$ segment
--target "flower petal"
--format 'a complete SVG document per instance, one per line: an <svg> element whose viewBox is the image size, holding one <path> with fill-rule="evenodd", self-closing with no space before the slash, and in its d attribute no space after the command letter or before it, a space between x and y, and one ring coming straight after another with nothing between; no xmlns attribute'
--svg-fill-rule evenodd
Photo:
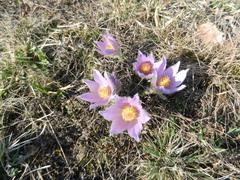
<svg viewBox="0 0 240 180"><path fill-rule="evenodd" d="M102 55L106 55L104 51L105 50L96 49L97 52Z"/></svg>
<svg viewBox="0 0 240 180"><path fill-rule="evenodd" d="M111 40L109 39L114 40L116 39L109 33L104 33L102 36L104 40Z"/></svg>
<svg viewBox="0 0 240 180"><path fill-rule="evenodd" d="M116 55L116 51L115 50L105 49L104 50L105 55L109 55L108 56L112 55Z"/></svg>
<svg viewBox="0 0 240 180"><path fill-rule="evenodd" d="M145 56L139 49L138 51L137 62L141 63L144 59L145 57Z"/></svg>
<svg viewBox="0 0 240 180"><path fill-rule="evenodd" d="M117 41L115 40L117 39L110 39L110 41L115 51L115 53L117 53L119 49L119 45Z"/></svg>
<svg viewBox="0 0 240 180"><path fill-rule="evenodd" d="M139 102L137 103L141 103L138 93L134 95L133 100Z"/></svg>
<svg viewBox="0 0 240 180"><path fill-rule="evenodd" d="M115 88L115 87L107 72L105 70L104 75L104 77L108 83L109 86L111 87L112 91L113 92Z"/></svg>
<svg viewBox="0 0 240 180"><path fill-rule="evenodd" d="M108 100L103 100L96 102L90 105L89 109L91 110L96 108L100 106L106 105L108 102Z"/></svg>
<svg viewBox="0 0 240 180"><path fill-rule="evenodd" d="M155 63L155 58L153 54L154 53L150 53L149 57L148 55L147 57L149 61L153 64Z"/></svg>
<svg viewBox="0 0 240 180"><path fill-rule="evenodd" d="M133 65L133 70L137 72L138 70L138 62L134 62Z"/></svg>
<svg viewBox="0 0 240 180"><path fill-rule="evenodd" d="M147 62L150 61L151 63L149 56L147 56L143 53L142 53L140 50L137 58L138 66L142 64L143 62Z"/></svg>
<svg viewBox="0 0 240 180"><path fill-rule="evenodd" d="M120 82L117 77L114 71L109 77L115 89L119 87L120 86Z"/></svg>
<svg viewBox="0 0 240 180"><path fill-rule="evenodd" d="M143 128L141 123L136 123L136 124L132 126L129 128L128 127L128 132L129 136L133 138L138 142L140 141L139 136L140 133Z"/></svg>
<svg viewBox="0 0 240 180"><path fill-rule="evenodd" d="M109 121L115 121L115 120L120 118L119 110L117 106L115 105L113 105L111 106L105 110L104 111L100 111L99 113L102 117L103 115L103 118Z"/></svg>
<svg viewBox="0 0 240 180"><path fill-rule="evenodd" d="M138 52L138 56L142 56L143 54L139 49Z"/></svg>
<svg viewBox="0 0 240 180"><path fill-rule="evenodd" d="M175 88L170 89L162 87L158 87L158 90L164 94L172 94L176 92L175 89Z"/></svg>
<svg viewBox="0 0 240 180"><path fill-rule="evenodd" d="M113 121L112 122L110 130L110 135L122 133L124 131L128 128L128 124L124 122L120 119L116 119Z"/></svg>
<svg viewBox="0 0 240 180"><path fill-rule="evenodd" d="M174 87L176 87L183 83L183 82L185 79L189 70L190 69L185 69L187 70L182 70L177 73L173 78Z"/></svg>
<svg viewBox="0 0 240 180"><path fill-rule="evenodd" d="M176 88L176 92L180 91L186 88L186 85L182 85Z"/></svg>
<svg viewBox="0 0 240 180"><path fill-rule="evenodd" d="M156 84L158 76L158 72L155 70L154 69L153 75L151 81L152 88L153 86L155 89L156 85Z"/></svg>
<svg viewBox="0 0 240 180"><path fill-rule="evenodd" d="M177 63L173 65L166 69L167 70L163 73L167 73L166 74L171 76L175 76L175 73L176 75L179 69L180 63L180 61L177 62Z"/></svg>
<svg viewBox="0 0 240 180"><path fill-rule="evenodd" d="M101 41L95 41L95 43L100 50L102 50L105 46L106 43Z"/></svg>
<svg viewBox="0 0 240 180"><path fill-rule="evenodd" d="M91 92L92 91L97 91L97 90L99 86L96 82L89 80L83 80L83 82L87 85Z"/></svg>
<svg viewBox="0 0 240 180"><path fill-rule="evenodd" d="M96 51L102 55L105 55L105 50L106 42L100 41L96 41L95 43L97 47Z"/></svg>
<svg viewBox="0 0 240 180"><path fill-rule="evenodd" d="M167 62L167 60L165 56L163 56L159 62L154 63L154 68L157 69L157 70L159 74L163 72L166 68Z"/></svg>
<svg viewBox="0 0 240 180"><path fill-rule="evenodd" d="M163 93L166 94L172 94L179 91L184 90L182 89L186 88L186 85L182 85L176 88L167 88L161 87L157 88Z"/></svg>
<svg viewBox="0 0 240 180"><path fill-rule="evenodd" d="M141 116L140 115L139 120L143 123L145 123L149 121L150 119L150 118L146 110L142 109Z"/></svg>
<svg viewBox="0 0 240 180"><path fill-rule="evenodd" d="M93 103L94 102L100 101L101 100L98 96L97 94L91 93L85 93L77 97L79 99Z"/></svg>
<svg viewBox="0 0 240 180"><path fill-rule="evenodd" d="M102 75L98 70L94 69L93 72L93 76L95 81L100 84L106 84L106 81Z"/></svg>

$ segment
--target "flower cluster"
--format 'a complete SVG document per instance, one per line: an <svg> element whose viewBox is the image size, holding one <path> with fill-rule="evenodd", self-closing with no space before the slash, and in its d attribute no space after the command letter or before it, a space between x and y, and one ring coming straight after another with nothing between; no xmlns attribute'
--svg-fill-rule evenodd
<svg viewBox="0 0 240 180"><path fill-rule="evenodd" d="M164 94L172 94L185 88L186 87L185 85L181 85L185 79L188 71L189 69L179 71L180 61L179 61L175 64L171 66L166 69L167 63L166 57L164 56L159 62L155 62L155 60L152 54L148 56L146 56L139 51L138 57L137 58L137 62L133 63L133 67L135 72L142 78L151 79L151 83L153 88L158 91Z"/></svg>
<svg viewBox="0 0 240 180"><path fill-rule="evenodd" d="M93 77L94 81L90 80L83 80L89 89L89 92L83 94L78 97L80 99L91 103L90 109L93 109L102 106L108 105L110 101L114 102L104 110L99 112L101 116L105 119L112 122L110 130L110 135L122 133L123 131L127 130L128 134L137 141L140 140L139 136L143 128L142 125L150 120L150 116L142 106L138 94L135 94L134 97L119 97L116 92L120 84L120 83L116 77L115 73L109 74L105 71L102 75L98 70L93 69ZM154 54L146 55L139 51L136 61L133 64L133 69L138 76L151 81L151 86L156 92L160 92L164 94L172 94L184 89L187 86L182 84L185 79L189 69L179 71L180 62L177 63L167 68L167 61L164 55L159 62L155 62ZM102 55L110 57L118 56L120 52L120 46L114 37L111 34L105 33L100 41L96 41L97 51Z"/></svg>

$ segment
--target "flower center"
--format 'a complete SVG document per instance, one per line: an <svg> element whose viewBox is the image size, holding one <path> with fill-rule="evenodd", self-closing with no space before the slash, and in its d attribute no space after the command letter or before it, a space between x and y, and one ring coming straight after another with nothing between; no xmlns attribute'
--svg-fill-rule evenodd
<svg viewBox="0 0 240 180"><path fill-rule="evenodd" d="M109 97L111 93L111 90L109 86L101 86L103 87L99 87L98 92L99 97L103 99L105 99Z"/></svg>
<svg viewBox="0 0 240 180"><path fill-rule="evenodd" d="M152 64L149 62L145 62L141 64L139 70L140 72L146 75L150 74L152 70Z"/></svg>
<svg viewBox="0 0 240 180"><path fill-rule="evenodd" d="M137 118L138 114L138 109L137 111L136 107L130 105L126 105L122 107L121 115L122 117L125 122L131 122Z"/></svg>
<svg viewBox="0 0 240 180"><path fill-rule="evenodd" d="M157 81L157 86L169 87L170 83L171 82L169 77L165 75L165 76L160 77Z"/></svg>
<svg viewBox="0 0 240 180"><path fill-rule="evenodd" d="M113 46L109 41L105 47L107 50L114 50L114 47Z"/></svg>

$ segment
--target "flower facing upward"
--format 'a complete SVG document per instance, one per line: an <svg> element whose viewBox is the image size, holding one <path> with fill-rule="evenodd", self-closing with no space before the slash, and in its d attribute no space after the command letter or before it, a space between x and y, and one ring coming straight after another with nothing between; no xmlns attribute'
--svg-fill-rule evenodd
<svg viewBox="0 0 240 180"><path fill-rule="evenodd" d="M102 39L99 41L97 41L95 42L97 46L97 51L101 54L107 56L114 56L118 54L119 52L119 45L115 38L110 34L107 33L102 35Z"/></svg>
<svg viewBox="0 0 240 180"><path fill-rule="evenodd" d="M154 75L152 79L152 86L157 90L165 94L172 94L185 88L187 86L185 85L181 85L185 79L188 71L190 69L182 70L178 72L180 64L180 61L166 69L166 59L164 59L162 64L159 67L154 73Z"/></svg>
<svg viewBox="0 0 240 180"><path fill-rule="evenodd" d="M133 68L136 73L142 78L144 78L148 79L152 77L155 69L159 66L161 62L159 62L155 63L155 60L153 55L151 54L147 56L145 55L140 51L138 53L137 61L133 63Z"/></svg>
<svg viewBox="0 0 240 180"><path fill-rule="evenodd" d="M142 129L142 124L147 122L150 118L147 112L142 108L140 99L139 98L138 94L136 94L133 98L127 97L116 97L115 102L115 103L104 111L101 111L100 114L107 120L112 121L112 123L110 131L110 135L122 133L123 131L127 130L129 135L137 141L139 141L139 135Z"/></svg>
<svg viewBox="0 0 240 180"><path fill-rule="evenodd" d="M88 80L84 80L84 83L89 87L90 91L91 92L85 93L83 94L78 97L79 99L87 101L93 104L90 105L90 109L92 109L102 105L105 105L113 98L116 85L115 81L116 83L117 81L115 75L110 75L110 76L105 72L104 71L104 76L98 71L97 70L93 70L93 73L94 81Z"/></svg>

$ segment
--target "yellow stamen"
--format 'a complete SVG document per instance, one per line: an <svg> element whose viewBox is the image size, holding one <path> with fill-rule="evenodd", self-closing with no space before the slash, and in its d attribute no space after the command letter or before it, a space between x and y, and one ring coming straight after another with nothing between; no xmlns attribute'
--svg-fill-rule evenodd
<svg viewBox="0 0 240 180"><path fill-rule="evenodd" d="M169 77L167 76L164 76L160 77L157 81L157 86L169 87L170 83L171 82Z"/></svg>
<svg viewBox="0 0 240 180"><path fill-rule="evenodd" d="M109 97L111 93L111 91L110 87L106 86L101 86L103 87L99 87L98 92L99 97L103 99L105 99Z"/></svg>
<svg viewBox="0 0 240 180"><path fill-rule="evenodd" d="M109 41L105 47L107 50L114 50L114 47L113 46Z"/></svg>
<svg viewBox="0 0 240 180"><path fill-rule="evenodd" d="M152 70L152 64L148 62L145 62L141 64L139 70L140 72L146 75L150 74Z"/></svg>
<svg viewBox="0 0 240 180"><path fill-rule="evenodd" d="M138 111L137 111L136 107L130 105L126 105L122 107L121 115L124 121L127 122L131 122L136 119L138 115Z"/></svg>

